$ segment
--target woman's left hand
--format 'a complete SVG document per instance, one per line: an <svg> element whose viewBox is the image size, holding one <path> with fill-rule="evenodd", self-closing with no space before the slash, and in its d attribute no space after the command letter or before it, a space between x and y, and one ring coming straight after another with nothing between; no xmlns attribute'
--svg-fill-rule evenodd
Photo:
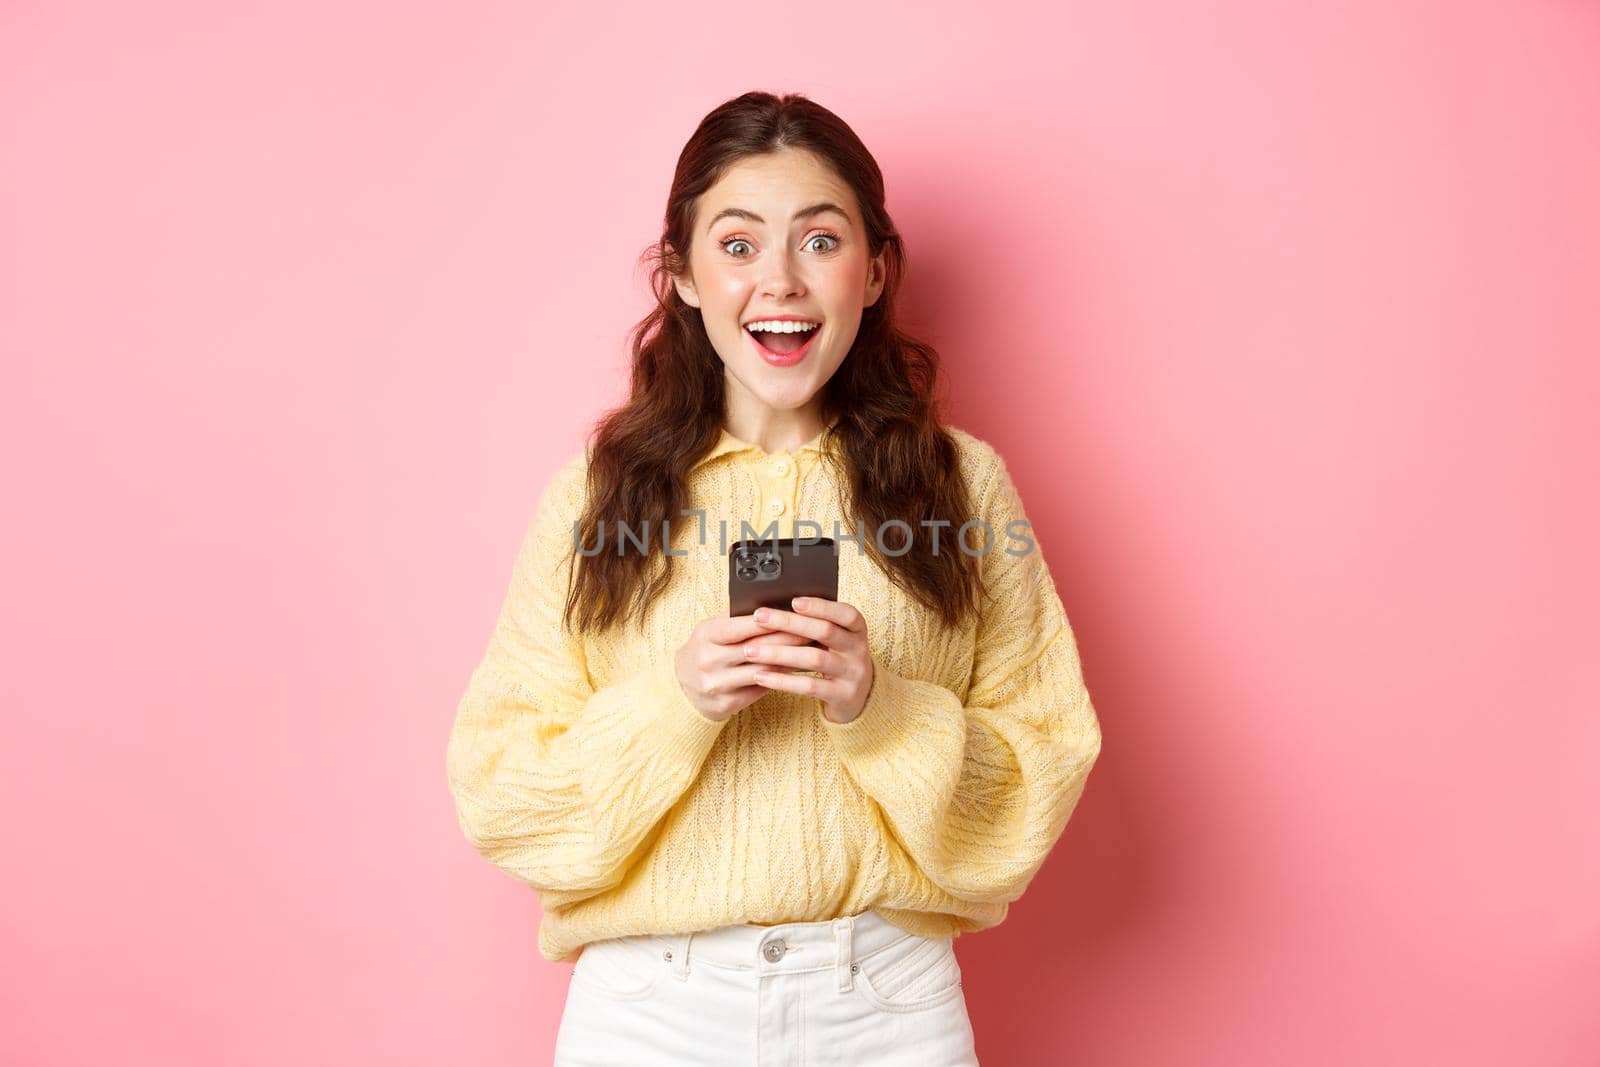
<svg viewBox="0 0 1600 1067"><path fill-rule="evenodd" d="M842 724L858 718L873 687L874 671L865 621L855 606L839 601L814 597L794 598L794 611L770 608L757 609L756 620L767 627L816 640L820 646L747 643L744 656L749 661L818 672L822 677L794 673L780 669L757 671L754 680L767 687L816 697L823 702L823 715L831 722Z"/></svg>

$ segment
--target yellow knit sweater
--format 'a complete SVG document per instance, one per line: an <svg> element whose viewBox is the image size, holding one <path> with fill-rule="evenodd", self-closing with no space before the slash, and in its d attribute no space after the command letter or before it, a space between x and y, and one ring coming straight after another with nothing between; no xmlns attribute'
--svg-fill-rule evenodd
<svg viewBox="0 0 1600 1067"><path fill-rule="evenodd" d="M704 528L691 516L673 523L673 580L651 608L642 637L633 620L599 638L565 633L560 624L574 523L584 502L586 451L571 457L548 482L521 544L489 646L459 702L447 747L448 778L462 830L480 854L539 893L543 910L538 951L551 961L574 960L589 941L645 933L680 933L730 924L819 921L871 909L907 931L940 938L995 926L1037 873L1073 813L1101 747L1101 731L1082 675L1075 638L1036 538L1028 527L1021 502L999 453L974 435L952 427L975 505L995 537L982 569L991 598L979 620L953 629L891 582L856 543L836 537L862 528L839 512L834 481L817 442L771 454L727 434L690 472L691 507L705 509ZM728 612L727 548L753 531L793 536L795 518L816 522L839 548L839 600L855 605L866 621L876 677L860 717L840 725L824 718L818 698L773 690L720 724L691 705L675 677L674 656L697 621ZM939 551L958 551L944 527ZM617 551L610 522L606 551Z"/></svg>

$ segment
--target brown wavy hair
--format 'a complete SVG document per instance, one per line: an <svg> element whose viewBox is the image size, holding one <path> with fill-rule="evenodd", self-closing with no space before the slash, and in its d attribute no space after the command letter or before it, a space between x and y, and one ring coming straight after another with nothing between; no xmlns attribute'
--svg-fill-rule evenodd
<svg viewBox="0 0 1600 1067"><path fill-rule="evenodd" d="M629 399L600 418L590 434L586 505L574 531L574 547L597 545L622 515L633 530L659 531L663 518L682 528L689 499L687 472L716 444L724 424L724 365L710 341L700 311L682 300L671 280L686 270L699 199L736 161L786 148L805 149L827 164L853 189L873 256L886 249L886 281L878 300L865 309L851 349L822 390L823 421L838 421L825 432L844 463L835 465L842 514L866 527L862 546L892 581L954 626L976 609L981 588L978 555L948 549L949 534L972 517L954 438L940 423L939 355L933 347L902 332L894 323L895 298L906 264L903 242L885 208L885 186L879 166L852 129L835 114L801 95L752 91L722 103L703 118L679 156L667 202L662 235L645 253L657 306L630 330L631 384ZM646 606L668 585L673 557L652 551L592 551L573 569L563 619L585 630L606 628L631 614L642 624ZM938 553L929 550L931 534L921 521L943 519L951 523ZM893 553L905 548L905 527L881 525L894 518L910 524L910 550L888 555L876 543L879 529Z"/></svg>

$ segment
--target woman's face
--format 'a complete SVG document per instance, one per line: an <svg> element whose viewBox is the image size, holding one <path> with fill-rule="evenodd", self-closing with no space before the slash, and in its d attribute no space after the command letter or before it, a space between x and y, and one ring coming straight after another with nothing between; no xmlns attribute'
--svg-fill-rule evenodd
<svg viewBox="0 0 1600 1067"><path fill-rule="evenodd" d="M853 345L864 308L877 301L885 281L884 255L869 257L865 232L853 191L810 152L786 149L737 162L699 199L690 245L688 273L674 280L681 297L700 310L709 338L726 367L730 402L790 411L805 406L830 378ZM783 336L747 330L749 323L794 315L821 325L814 331ZM804 349L786 356L766 353L757 338L779 349L803 340Z"/></svg>

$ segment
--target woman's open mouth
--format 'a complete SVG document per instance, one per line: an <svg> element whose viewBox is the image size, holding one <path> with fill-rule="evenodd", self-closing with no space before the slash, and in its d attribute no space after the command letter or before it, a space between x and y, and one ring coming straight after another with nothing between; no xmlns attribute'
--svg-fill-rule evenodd
<svg viewBox="0 0 1600 1067"><path fill-rule="evenodd" d="M744 332L764 361L773 366L791 366L801 361L806 355L822 327L818 324L808 330L791 332L774 332L744 328Z"/></svg>

